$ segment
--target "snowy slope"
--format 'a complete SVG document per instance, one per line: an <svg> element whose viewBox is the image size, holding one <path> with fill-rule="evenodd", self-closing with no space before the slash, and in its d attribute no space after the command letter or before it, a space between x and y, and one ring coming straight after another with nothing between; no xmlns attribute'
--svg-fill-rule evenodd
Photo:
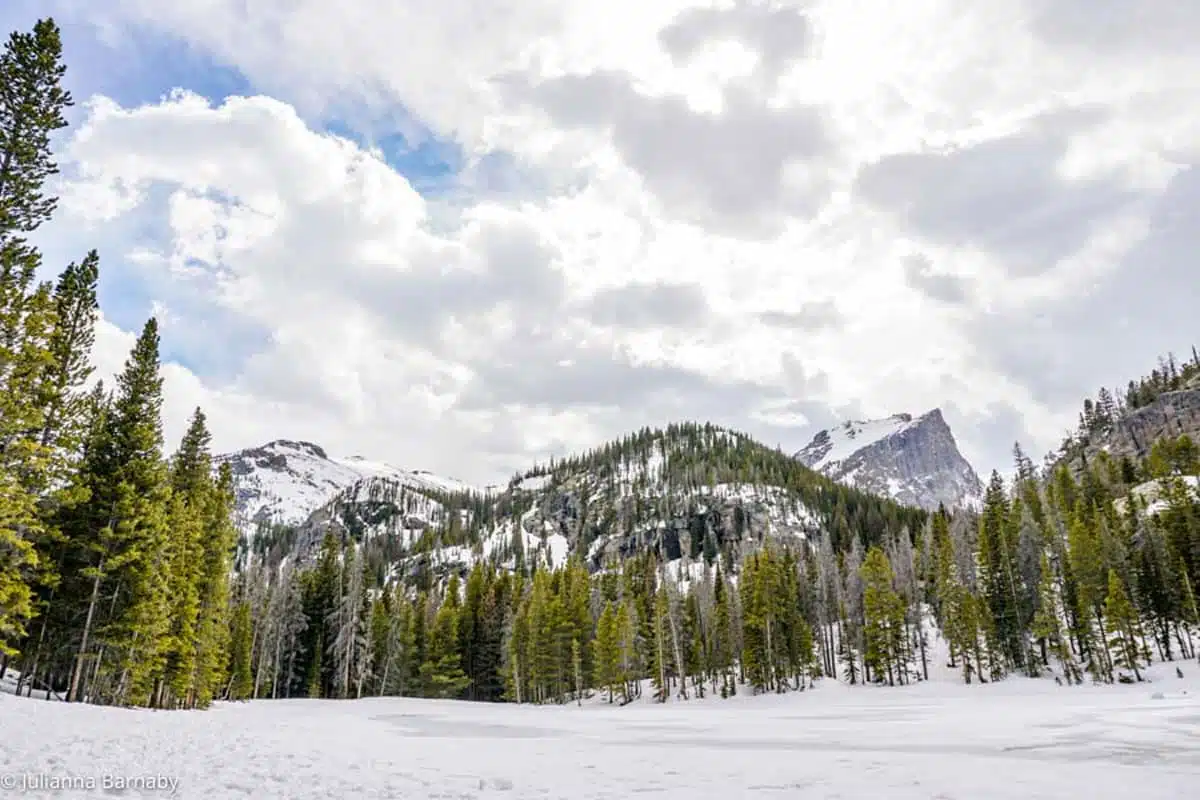
<svg viewBox="0 0 1200 800"><path fill-rule="evenodd" d="M1164 511L1168 506L1167 502L1162 496L1166 487L1163 480L1151 480L1135 486L1131 489L1131 494L1137 497L1140 503L1145 504L1146 512L1151 515ZM1200 476L1180 476L1179 480L1188 488L1194 492L1200 490ZM1115 502L1118 510L1124 511L1127 505L1127 498L1120 498Z"/></svg>
<svg viewBox="0 0 1200 800"><path fill-rule="evenodd" d="M929 683L897 688L851 687L823 681L806 692L666 704L526 706L389 698L348 701L303 699L221 704L206 712L158 712L63 704L0 695L0 776L15 797L172 797L188 800L376 798L491 800L547 799L618 800L649 795L662 800L728 800L732 798L841 798L845 800L968 798L995 800L1120 800L1194 797L1200 778L1200 667L1184 663L1185 680L1163 671L1148 685L1057 688L1052 682L1016 679L985 685ZM129 776L160 781L169 788L153 791L104 789ZM49 783L72 778L82 790L59 792Z"/></svg>
<svg viewBox="0 0 1200 800"><path fill-rule="evenodd" d="M983 486L975 471L958 450L954 436L938 408L915 418L909 414L898 414L881 420L847 421L834 428L821 431L795 457L802 463L838 481L907 505L933 510L942 504L949 508L978 506L983 493Z"/></svg>
<svg viewBox="0 0 1200 800"><path fill-rule="evenodd" d="M873 444L898 433L913 425L911 414L898 414L880 420L846 421L834 428L820 431L814 439L795 456L812 469L827 473L835 471L849 457Z"/></svg>
<svg viewBox="0 0 1200 800"><path fill-rule="evenodd" d="M384 478L419 490L458 491L471 488L457 480L439 477L424 471L408 471L385 463L369 461L358 457L339 458L330 456L318 444L278 439L263 446L217 456L217 463L228 462L234 472L239 527L249 535L257 522L266 521L297 525L340 492L367 478Z"/></svg>
<svg viewBox="0 0 1200 800"><path fill-rule="evenodd" d="M491 514L475 523L473 506L449 510L441 505L445 498L431 497L389 476L370 477L342 490L309 517L297 542L302 558L314 554L327 532L347 533L360 542L388 537L389 558L395 559L398 570L429 566L443 571L471 567L482 560L511 569L518 560L560 568L573 553L579 555L591 570L605 569L636 553L653 552L685 574L692 574L706 547L710 556L720 551L735 556L761 545L764 538L803 540L821 531L821 516L802 503L794 486L740 481L728 473L712 483L680 481L679 473L699 475L696 447L714 470L722 458L712 447L757 447L727 431L714 428L670 435L658 431L627 453L603 455L531 470L513 479L505 490L490 496ZM455 515L468 536L445 536L445 526ZM770 454L789 464L787 456ZM731 464L739 458L724 456Z"/></svg>

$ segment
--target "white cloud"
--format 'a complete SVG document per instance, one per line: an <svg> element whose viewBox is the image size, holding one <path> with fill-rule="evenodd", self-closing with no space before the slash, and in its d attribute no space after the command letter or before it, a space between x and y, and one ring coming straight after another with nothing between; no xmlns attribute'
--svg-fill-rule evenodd
<svg viewBox="0 0 1200 800"><path fill-rule="evenodd" d="M97 97L69 145L63 222L105 242L104 257L134 262L173 317L167 334L198 348L212 319L238 323L221 341L232 365L219 376L170 367L170 414L204 403L224 448L286 435L482 480L492 480L538 453L580 446L647 421L708 416L799 446L803 421L820 424L835 408L873 415L945 405L973 426L955 434L981 467L992 467L1019 435L1033 451L1054 445L1083 393L1137 371L1160 350L1186 343L1133 336L1117 365L1093 357L1071 398L1045 390L1062 376L1044 376L993 340L1032 312L1072 319L1138 266L1129 259L1155 242L1155 221L1195 209L1163 206L1199 159L1200 58L1163 31L1199 22L1160 3L1126 19L1120 48L1088 50L1097 30L1064 24L1083 0L1028 0L1024 15L1011 2L982 0L666 3L526 0L332 4L301 0L273 9L234 0L122 1L86 11L114 28L137 26L184 39L243 71L269 97L233 98L219 107L186 92L137 109ZM477 154L502 149L540 179L519 200L472 196L448 218L372 152L315 129L332 114L372 127L415 120ZM1080 340L1048 326L1038 344L1040 368L1068 363ZM1133 46L1139 30L1162 39L1158 49ZM1126 13L1123 1L1105 0L1107 14Z"/></svg>

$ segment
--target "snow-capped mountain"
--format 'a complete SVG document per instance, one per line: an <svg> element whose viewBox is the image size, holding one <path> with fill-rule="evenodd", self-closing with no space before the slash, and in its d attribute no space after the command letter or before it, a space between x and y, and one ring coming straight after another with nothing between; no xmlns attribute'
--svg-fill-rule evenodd
<svg viewBox="0 0 1200 800"><path fill-rule="evenodd" d="M983 486L977 474L959 451L953 435L940 410L935 409L917 417L904 413L877 420L845 422L834 428L821 431L795 457L802 463L836 480L907 505L933 510L943 503L948 508L977 505L982 496Z"/></svg>
<svg viewBox="0 0 1200 800"><path fill-rule="evenodd" d="M904 510L890 502L829 481L790 457L741 434L710 425L682 424L662 430L644 430L585 453L520 473L502 489L485 495L436 493L383 475L366 478L335 494L303 523L285 547L303 559L315 555L327 533L363 543L396 574L461 569L483 560L508 569L518 562L560 566L573 554L593 570L610 568L635 555L653 554L683 577L701 575L704 565L720 562L731 571L744 553L760 548L765 541L808 541L829 529L837 508L853 493L851 505L898 532L911 521Z"/></svg>
<svg viewBox="0 0 1200 800"><path fill-rule="evenodd" d="M471 488L457 480L439 477L425 471L408 471L385 463L369 461L356 456L344 458L332 457L319 445L302 441L276 440L262 446L217 456L216 462L229 462L235 479L237 520L241 531L251 534L260 521L292 525L301 524L317 509L327 503L336 495L365 479L374 478L387 479L403 486L433 491L459 491Z"/></svg>

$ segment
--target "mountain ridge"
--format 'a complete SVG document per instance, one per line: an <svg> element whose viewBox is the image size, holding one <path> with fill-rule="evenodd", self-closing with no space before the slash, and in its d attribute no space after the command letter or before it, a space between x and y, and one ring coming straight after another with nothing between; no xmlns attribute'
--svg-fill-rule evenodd
<svg viewBox="0 0 1200 800"><path fill-rule="evenodd" d="M295 525L303 523L309 515L340 492L367 478L388 477L405 484L434 491L465 491L473 488L457 479L440 477L424 470L407 470L387 463L368 460L359 456L333 457L320 445L307 440L275 439L263 445L214 456L215 464L229 463L233 473L236 493L235 515L239 529L249 536L261 524Z"/></svg>
<svg viewBox="0 0 1200 800"><path fill-rule="evenodd" d="M950 508L978 506L983 494L983 484L975 470L960 452L953 434L940 409L936 408L915 417L907 412L872 420L849 420L815 434L812 440L793 457L834 480L931 511L943 506Z"/></svg>
<svg viewBox="0 0 1200 800"><path fill-rule="evenodd" d="M642 429L586 452L527 469L494 492L417 485L389 473L365 477L337 491L303 521L284 530L260 532L249 547L267 560L311 557L328 534L366 544L377 569L420 572L430 568L463 570L482 560L510 568L535 561L559 567L573 554L594 571L609 568L635 554L651 553L685 571L703 562L736 565L745 553L761 547L766 540L801 541L827 533L835 544L849 544L853 530L871 530L874 537L918 527L925 512L837 483L750 436L709 424L683 423L660 429Z"/></svg>

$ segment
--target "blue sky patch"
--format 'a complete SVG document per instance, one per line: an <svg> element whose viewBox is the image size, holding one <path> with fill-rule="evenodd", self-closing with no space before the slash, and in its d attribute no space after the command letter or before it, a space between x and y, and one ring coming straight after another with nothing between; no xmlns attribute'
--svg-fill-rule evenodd
<svg viewBox="0 0 1200 800"><path fill-rule="evenodd" d="M156 250L170 243L170 231L165 218L167 187L155 187L140 209L129 217L106 224L95 240L52 223L39 233L45 258L42 276L52 280L69 260L82 258L86 251L70 252L81 240L101 251L99 300L106 318L126 331L139 332L156 301L166 304L169 317L162 322L162 356L191 370L202 378L221 380L235 377L246 357L264 348L269 332L207 299L188 280L169 274L162 265L147 266L128 260L128 248L139 243ZM3 0L0 4L0 31L6 36L10 31L31 29L38 18L53 14L63 34L67 75L65 83L77 102L68 115L73 130L83 119L88 98L101 94L128 108L159 102L177 87L198 94L217 106L231 96L253 96L259 91L243 74L183 41L148 29L126 26L109 34L52 0ZM439 139L400 108L395 108L386 127L374 120L365 126L342 120L309 120L310 126L380 150L387 164L406 177L419 193L436 195L455 188L464 155L455 142ZM284 93L271 93L285 102L293 100Z"/></svg>

